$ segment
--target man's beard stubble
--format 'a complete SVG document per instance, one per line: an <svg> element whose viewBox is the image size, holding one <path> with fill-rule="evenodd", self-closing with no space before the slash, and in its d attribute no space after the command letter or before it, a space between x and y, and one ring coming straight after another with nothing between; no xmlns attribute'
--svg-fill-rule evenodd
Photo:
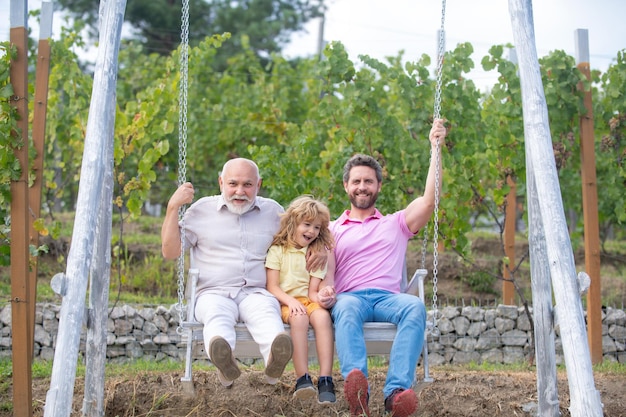
<svg viewBox="0 0 626 417"><path fill-rule="evenodd" d="M364 210L372 208L375 204L377 200L378 194L379 193L375 193L368 196L364 201L362 197L355 195L351 195L350 200L351 204L356 208Z"/></svg>

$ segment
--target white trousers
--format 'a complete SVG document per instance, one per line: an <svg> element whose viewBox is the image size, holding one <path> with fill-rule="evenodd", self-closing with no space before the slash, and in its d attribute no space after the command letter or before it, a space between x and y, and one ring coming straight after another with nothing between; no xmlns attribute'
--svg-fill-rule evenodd
<svg viewBox="0 0 626 417"><path fill-rule="evenodd" d="M195 310L196 320L204 324L203 333L205 348L208 355L210 340L215 336L221 336L228 342L234 351L236 344L236 335L234 327L237 322L243 322L258 346L266 366L268 362L272 342L277 335L285 330L280 314L279 302L275 297L259 293L245 294L241 291L235 299L213 294L202 294L197 300Z"/></svg>

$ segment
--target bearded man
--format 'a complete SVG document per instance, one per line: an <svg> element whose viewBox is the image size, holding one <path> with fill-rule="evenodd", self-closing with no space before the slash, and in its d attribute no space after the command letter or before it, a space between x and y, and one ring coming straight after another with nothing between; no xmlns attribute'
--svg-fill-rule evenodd
<svg viewBox="0 0 626 417"><path fill-rule="evenodd" d="M218 370L218 378L224 387L230 387L241 372L233 355L236 344L235 324L243 322L257 344L265 362L266 383L275 384L292 356L293 347L290 335L286 333L280 314L280 306L275 297L266 290L266 274L264 262L269 247L278 228L283 207L274 200L258 196L262 181L258 167L252 160L237 157L226 162L218 178L221 194L201 198L191 205L195 192L191 183L181 184L169 200L161 232L163 256L167 259L176 259L187 249L191 252L192 266L199 270L199 276L195 309L195 319L203 324L203 337L208 357ZM326 253L308 258L310 270L319 269L326 261ZM191 204L180 221L178 217L180 206Z"/></svg>

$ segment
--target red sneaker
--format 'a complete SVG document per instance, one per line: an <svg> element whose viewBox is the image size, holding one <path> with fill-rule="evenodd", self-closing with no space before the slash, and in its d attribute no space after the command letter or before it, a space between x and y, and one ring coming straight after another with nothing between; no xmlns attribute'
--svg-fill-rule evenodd
<svg viewBox="0 0 626 417"><path fill-rule="evenodd" d="M390 412L393 417L408 417L416 411L417 407L417 399L416 395L412 389L405 390L397 387L385 400L385 411Z"/></svg>
<svg viewBox="0 0 626 417"><path fill-rule="evenodd" d="M366 376L359 369L353 369L348 375L345 381L344 388L344 394L350 408L350 417L369 417L370 415L368 404L369 397L368 386L368 382Z"/></svg>

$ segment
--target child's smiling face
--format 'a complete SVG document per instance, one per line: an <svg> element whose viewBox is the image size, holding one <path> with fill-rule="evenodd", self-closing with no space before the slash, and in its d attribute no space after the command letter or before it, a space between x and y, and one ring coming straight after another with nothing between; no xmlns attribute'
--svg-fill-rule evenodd
<svg viewBox="0 0 626 417"><path fill-rule="evenodd" d="M299 249L308 245L316 239L319 235L322 225L322 220L317 219L313 220L306 220L301 222L296 229L295 234L295 240Z"/></svg>

